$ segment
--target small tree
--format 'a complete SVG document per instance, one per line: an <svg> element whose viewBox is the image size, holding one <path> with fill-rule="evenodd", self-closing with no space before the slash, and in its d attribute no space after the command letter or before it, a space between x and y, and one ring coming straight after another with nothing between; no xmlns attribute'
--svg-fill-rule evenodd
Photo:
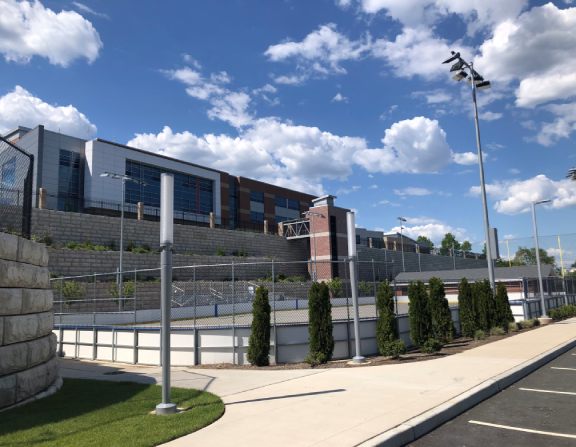
<svg viewBox="0 0 576 447"><path fill-rule="evenodd" d="M329 287L324 283L313 283L308 293L309 303L309 354L306 360L312 364L316 364L325 363L331 359L333 354L334 342L332 327L332 319Z"/></svg>
<svg viewBox="0 0 576 447"><path fill-rule="evenodd" d="M472 287L468 282L466 278L464 278L460 281L458 298L459 304L459 315L462 335L466 337L474 337L477 328L476 323L475 309L472 292Z"/></svg>
<svg viewBox="0 0 576 447"><path fill-rule="evenodd" d="M473 291L473 295L475 303L476 328L487 332L491 329L494 318L494 296L488 280L483 280L474 284Z"/></svg>
<svg viewBox="0 0 576 447"><path fill-rule="evenodd" d="M410 337L416 346L422 346L431 336L431 319L428 298L425 285L420 281L410 283L408 290L409 304Z"/></svg>
<svg viewBox="0 0 576 447"><path fill-rule="evenodd" d="M405 347L403 342L398 339L398 331L394 309L393 292L388 282L386 281L379 285L376 297L376 305L378 313L378 318L376 332L377 345L381 355L397 357L401 354L405 352Z"/></svg>
<svg viewBox="0 0 576 447"><path fill-rule="evenodd" d="M268 290L262 286L257 287L253 304L253 318L251 327L251 331L247 356L250 363L259 366L265 366L269 365L270 335L270 317L271 309L268 298Z"/></svg>
<svg viewBox="0 0 576 447"><path fill-rule="evenodd" d="M510 323L515 321L511 310L507 293L507 289L505 285L500 282L497 286L495 301L495 309L494 316L493 327L501 327L504 331L508 332L509 324Z"/></svg>
<svg viewBox="0 0 576 447"><path fill-rule="evenodd" d="M441 342L444 343L452 340L454 331L449 304L445 296L445 291L443 282L438 278L433 277L429 281L429 300L432 329L432 337Z"/></svg>
<svg viewBox="0 0 576 447"><path fill-rule="evenodd" d="M440 254L446 256L453 255L452 251L460 249L460 244L456 238L452 233L446 233L444 237L441 242Z"/></svg>
<svg viewBox="0 0 576 447"><path fill-rule="evenodd" d="M338 277L336 277L325 282L328 288L330 298L337 298L342 296L343 292L343 285L342 280Z"/></svg>

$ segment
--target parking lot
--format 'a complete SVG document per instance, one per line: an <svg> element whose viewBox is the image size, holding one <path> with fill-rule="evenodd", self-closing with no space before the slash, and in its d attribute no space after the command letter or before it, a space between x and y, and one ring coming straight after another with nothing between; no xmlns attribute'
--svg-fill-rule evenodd
<svg viewBox="0 0 576 447"><path fill-rule="evenodd" d="M485 447L490 446L522 447L531 446L576 446L576 350L572 349L513 385L409 445L414 447L479 446Z"/></svg>

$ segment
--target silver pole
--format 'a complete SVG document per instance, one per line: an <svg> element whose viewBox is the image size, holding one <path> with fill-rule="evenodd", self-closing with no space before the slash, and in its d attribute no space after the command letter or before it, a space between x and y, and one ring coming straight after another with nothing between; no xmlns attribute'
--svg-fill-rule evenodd
<svg viewBox="0 0 576 447"><path fill-rule="evenodd" d="M401 241L401 252L402 260L403 272L405 272L406 271L405 266L405 262L403 246L403 226L401 221L400 231Z"/></svg>
<svg viewBox="0 0 576 447"><path fill-rule="evenodd" d="M120 233L120 241L119 264L118 291L119 307L119 311L123 311L123 304L122 300L123 296L123 248L124 246L123 241L124 211L125 189L125 180L126 179L122 178L122 187L121 210Z"/></svg>
<svg viewBox="0 0 576 447"><path fill-rule="evenodd" d="M347 225L348 247L350 278L352 298L353 303L354 319L355 355L353 358L353 363L362 363L366 360L361 354L360 342L359 317L358 296L356 270L357 252L356 248L355 225L355 216L353 212L347 212Z"/></svg>
<svg viewBox="0 0 576 447"><path fill-rule="evenodd" d="M488 266L488 273L490 285L493 291L495 290L495 281L494 268L490 243L490 228L487 204L484 171L481 144L476 93L476 84L474 81L474 75L473 64L471 63L468 67L470 70L470 75L472 78L472 95L474 110L474 118L476 133L476 139L480 179L481 192L483 209L483 217L485 230L487 262Z"/></svg>
<svg viewBox="0 0 576 447"><path fill-rule="evenodd" d="M161 258L161 352L162 374L162 403L156 405L156 415L163 415L172 414L176 412L176 404L170 402L170 335L171 309L172 287L172 257L173 235L173 176L168 174L161 174L161 217L160 236Z"/></svg>
<svg viewBox="0 0 576 447"><path fill-rule="evenodd" d="M541 305L541 318L547 318L545 303L542 278L540 258L539 248L538 235L536 216L535 207L536 203L532 201L531 206L532 216L534 239L535 245L537 266L539 286L540 291Z"/></svg>

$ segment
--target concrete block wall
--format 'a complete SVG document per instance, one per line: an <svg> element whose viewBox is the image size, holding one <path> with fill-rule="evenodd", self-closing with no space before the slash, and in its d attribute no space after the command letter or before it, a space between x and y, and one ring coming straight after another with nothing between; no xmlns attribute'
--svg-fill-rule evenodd
<svg viewBox="0 0 576 447"><path fill-rule="evenodd" d="M0 409L23 403L57 390L61 384L56 356L56 338L52 333L53 328L52 295L50 288L48 265L48 252L44 246L6 233L0 233Z"/></svg>

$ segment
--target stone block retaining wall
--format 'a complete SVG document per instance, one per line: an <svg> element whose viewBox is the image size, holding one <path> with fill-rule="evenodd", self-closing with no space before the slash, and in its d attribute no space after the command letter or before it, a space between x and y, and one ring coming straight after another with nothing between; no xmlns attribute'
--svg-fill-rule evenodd
<svg viewBox="0 0 576 447"><path fill-rule="evenodd" d="M48 265L48 251L44 246L10 234L0 233L0 409L23 403L48 394L58 389L61 384L56 356L56 338L52 331L53 327L52 294L50 287Z"/></svg>

